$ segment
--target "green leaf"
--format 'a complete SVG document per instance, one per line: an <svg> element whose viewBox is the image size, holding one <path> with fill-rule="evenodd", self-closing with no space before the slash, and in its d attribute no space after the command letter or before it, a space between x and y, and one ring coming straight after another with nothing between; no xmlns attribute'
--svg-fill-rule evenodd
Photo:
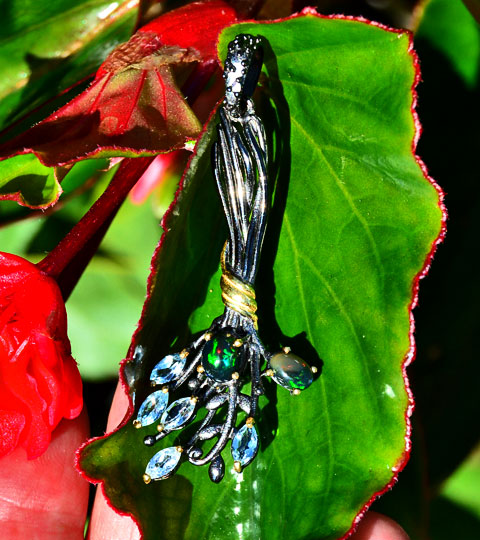
<svg viewBox="0 0 480 540"><path fill-rule="evenodd" d="M476 539L480 525L480 493L478 488L480 480L480 458L479 447L474 452L445 483L439 495L432 501L430 511L431 520L430 537L436 540L448 540L455 538Z"/></svg>
<svg viewBox="0 0 480 540"><path fill-rule="evenodd" d="M127 39L134 28L136 5L126 1L113 3L109 0L51 0L46 3L33 0L0 0L0 11L3 17L0 35L0 129L4 128L49 99L94 72L106 55L119 43Z"/></svg>
<svg viewBox="0 0 480 540"><path fill-rule="evenodd" d="M423 13L421 21L416 33L417 38L429 40L430 44L444 54L450 61L453 68L469 87L473 87L476 83L480 72L480 27L465 6L462 0L430 0L427 4Z"/></svg>
<svg viewBox="0 0 480 540"><path fill-rule="evenodd" d="M53 168L41 164L37 158L32 154L26 154L24 155L16 156L8 160L0 161L0 199L12 199L23 205L33 208L44 208L56 202L61 191L60 186L55 177Z"/></svg>
<svg viewBox="0 0 480 540"><path fill-rule="evenodd" d="M409 36L352 20L326 19L310 14L271 24L246 23L228 28L219 39L222 55L228 42L241 31L261 35L268 41L260 113L273 137L270 179L277 182L257 284L260 336L273 352L286 344L311 364L324 367L318 380L298 398L271 383L260 403L258 426L262 445L256 460L240 475L232 471L232 459L225 450L227 474L220 486L210 483L206 469L184 464L172 479L144 486L141 475L154 451L141 443L149 429L135 430L130 422L114 434L83 447L79 464L90 478L105 482L105 490L115 507L133 514L140 521L145 539L317 539L333 539L344 535L363 506L393 480L406 459L408 398L402 369L412 353L410 313L418 278L440 234L443 218L437 190L425 177L412 152L416 131L412 110L412 86L416 77ZM191 333L206 328L221 311L218 260L226 236L221 209L209 168L210 126L188 171L182 192L164 227L167 232L155 258L149 298L125 370L137 408L149 392L147 374L162 355L188 344ZM174 435L168 435L162 447L178 441Z"/></svg>
<svg viewBox="0 0 480 540"><path fill-rule="evenodd" d="M43 165L33 154L24 154L0 161L0 198L2 202L0 208L0 226L3 221L9 221L28 216L28 211L24 208L8 209L3 201L14 201L31 209L44 209L56 203L60 195L64 194L64 200L87 182L91 182L109 168L109 162L105 159L88 159L75 163L72 167L61 170ZM63 181L64 188L60 187L59 180Z"/></svg>
<svg viewBox="0 0 480 540"><path fill-rule="evenodd" d="M123 205L102 242L100 251L92 260L73 292L66 305L68 314L69 332L73 356L77 360L82 377L89 380L100 380L109 376L114 377L118 372L119 361L124 358L145 297L145 287L152 253L162 231L152 212L149 204L133 205L128 199Z"/></svg>
<svg viewBox="0 0 480 540"><path fill-rule="evenodd" d="M447 498L459 504L467 509L474 514L480 522L480 494L478 487L480 484L480 448L477 448L476 450L447 481L442 490L442 494Z"/></svg>

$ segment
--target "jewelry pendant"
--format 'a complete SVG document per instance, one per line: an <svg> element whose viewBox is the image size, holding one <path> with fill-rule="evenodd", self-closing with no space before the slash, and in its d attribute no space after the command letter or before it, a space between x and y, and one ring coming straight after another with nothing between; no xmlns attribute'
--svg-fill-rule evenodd
<svg viewBox="0 0 480 540"><path fill-rule="evenodd" d="M226 473L222 452L230 441L235 470L239 472L255 458L259 448L259 439L255 426L259 396L264 393L261 380L267 376L296 396L312 383L316 368L311 368L287 348L275 355L266 350L257 333L257 308L254 286L267 220L269 201L267 178L267 147L263 124L255 113L252 97L262 67L263 51L259 37L240 34L229 45L224 74L226 89L225 99L219 110L218 140L213 146L213 169L230 234L221 255L221 287L225 312L213 321L209 329L182 351L168 355L159 361L150 374L151 385L158 388L144 400L133 423L139 428L157 423L157 433L143 438L146 446L152 446L173 431L182 429L192 423L200 407L207 410L196 432L181 446L164 448L155 454L147 465L144 477L145 483L170 477L177 469L183 457L193 465L209 464L209 477L214 482L220 482ZM174 400L169 405L169 396L184 385L188 387L191 395ZM204 441L217 439L209 451L204 452L201 447ZM250 375L251 395L240 392ZM237 427L237 415L240 410L247 415L245 422Z"/></svg>

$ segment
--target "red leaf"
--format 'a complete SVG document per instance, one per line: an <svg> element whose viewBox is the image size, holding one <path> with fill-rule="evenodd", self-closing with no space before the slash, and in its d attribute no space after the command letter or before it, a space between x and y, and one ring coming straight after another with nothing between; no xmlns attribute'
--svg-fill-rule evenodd
<svg viewBox="0 0 480 540"><path fill-rule="evenodd" d="M222 29L234 23L236 19L236 11L222 0L213 0L209 2L194 2L176 10L170 11L141 28L138 32L152 32L156 34L164 45L176 45L180 47L196 49L205 60L218 58L216 48L218 37Z"/></svg>
<svg viewBox="0 0 480 540"><path fill-rule="evenodd" d="M72 419L78 416L82 409L82 384L76 364L71 355L70 344L67 335L67 321L64 303L57 283L31 263L15 255L0 252L0 457L9 454L18 446L25 448L29 460L38 457L47 449L53 431L62 418Z"/></svg>
<svg viewBox="0 0 480 540"><path fill-rule="evenodd" d="M90 87L63 107L23 134L0 146L0 158L32 152L47 166L62 165L89 157L130 156L151 155L183 147L186 141L198 136L201 125L177 86L174 71L196 62L214 64L216 57L216 44L220 30L236 21L236 13L221 0L209 2L196 2L165 14L143 28L126 43L116 48L103 63Z"/></svg>

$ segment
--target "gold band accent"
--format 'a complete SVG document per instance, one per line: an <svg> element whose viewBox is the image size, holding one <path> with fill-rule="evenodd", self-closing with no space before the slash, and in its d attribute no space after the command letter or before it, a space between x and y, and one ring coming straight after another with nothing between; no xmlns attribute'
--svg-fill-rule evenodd
<svg viewBox="0 0 480 540"><path fill-rule="evenodd" d="M250 318L253 322L256 329L258 317L256 316L257 306L254 288L241 280L226 268L225 253L227 244L224 245L221 256L221 265L222 273L220 285L221 285L223 303L228 307L245 317Z"/></svg>

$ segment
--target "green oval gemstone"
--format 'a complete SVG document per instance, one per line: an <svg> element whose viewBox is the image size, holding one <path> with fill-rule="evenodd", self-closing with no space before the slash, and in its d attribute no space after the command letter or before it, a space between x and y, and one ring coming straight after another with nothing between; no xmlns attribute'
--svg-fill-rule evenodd
<svg viewBox="0 0 480 540"><path fill-rule="evenodd" d="M243 366L244 362L244 355L242 354L241 347L234 347L233 345L237 337L234 333L227 330L225 330L213 336L205 345L202 352L202 365L207 375L212 378L218 381L225 382L231 379L234 372L239 372Z"/></svg>
<svg viewBox="0 0 480 540"><path fill-rule="evenodd" d="M274 373L273 378L276 383L289 390L303 390L309 387L313 381L313 375L311 370L306 362L294 354L280 352L273 355L270 360L270 366Z"/></svg>

